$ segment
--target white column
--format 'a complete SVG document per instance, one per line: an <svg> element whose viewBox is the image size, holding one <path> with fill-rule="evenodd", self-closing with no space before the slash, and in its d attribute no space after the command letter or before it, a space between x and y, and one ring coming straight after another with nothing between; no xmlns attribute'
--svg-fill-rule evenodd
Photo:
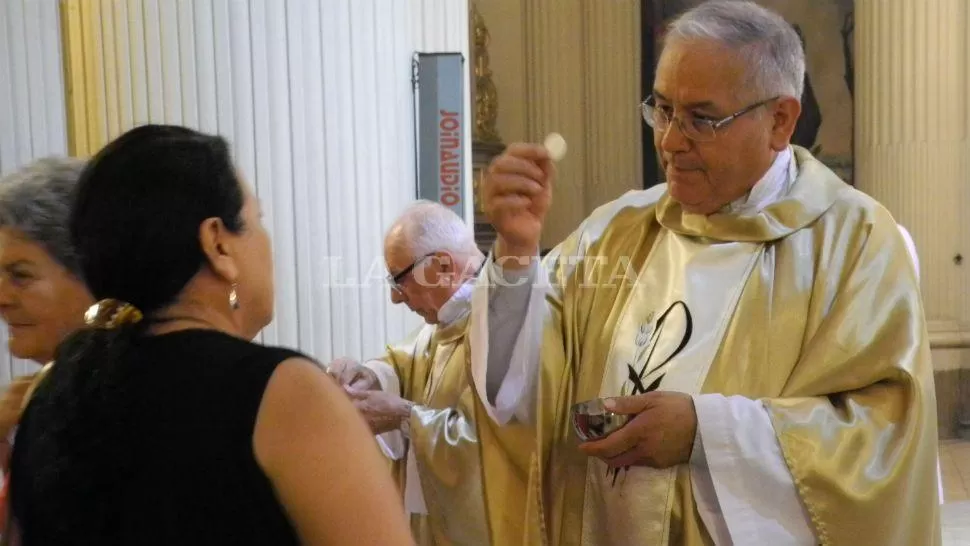
<svg viewBox="0 0 970 546"><path fill-rule="evenodd" d="M637 105L642 98L640 88L640 0L476 0L491 36L490 53L493 76L498 92L498 129L506 143L522 140L540 142L552 130L561 133L568 142L568 155L559 165L551 212L547 218L542 241L543 247L551 247L571 233L594 208L619 196L628 190L642 187L641 128Z"/></svg>
<svg viewBox="0 0 970 546"><path fill-rule="evenodd" d="M586 138L587 166L585 176L585 212L589 215L596 207L616 198L629 190L642 188L642 118L638 110L641 94L640 2L633 0L583 2L585 35Z"/></svg>
<svg viewBox="0 0 970 546"><path fill-rule="evenodd" d="M569 145L567 156L557 167L558 171L552 207L545 223L542 245L548 248L558 243L574 229L585 216L586 156L587 124L583 68L585 64L583 9L583 0L530 0L525 3L525 62L527 117L526 130L528 140L541 143L547 134L555 131L563 135Z"/></svg>
<svg viewBox="0 0 970 546"><path fill-rule="evenodd" d="M968 3L964 0L857 0L855 16L856 97L855 104L855 165L857 186L883 203L913 235L923 269L922 286L927 316L930 321L931 339L944 335L966 337L970 316L970 245L970 216L966 213L970 197L970 155L968 97L968 65L970 58Z"/></svg>
<svg viewBox="0 0 970 546"><path fill-rule="evenodd" d="M554 131L562 134L570 148L565 159L557 166L558 174L553 192L553 202L543 230L543 246L550 247L559 242L574 229L585 216L586 156L586 124L583 77L584 56L583 43L583 0L526 0L524 7L525 21L525 67L527 112L526 137L533 142L542 142L546 134Z"/></svg>

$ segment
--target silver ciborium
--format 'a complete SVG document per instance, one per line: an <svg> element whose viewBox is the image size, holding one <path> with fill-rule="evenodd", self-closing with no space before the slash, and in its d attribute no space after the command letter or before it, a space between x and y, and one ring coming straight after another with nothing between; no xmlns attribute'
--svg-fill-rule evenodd
<svg viewBox="0 0 970 546"><path fill-rule="evenodd" d="M603 399L594 399L572 405L571 414L573 427L578 437L583 441L591 441L603 438L625 426L633 416L632 415L615 413L606 409L603 404Z"/></svg>

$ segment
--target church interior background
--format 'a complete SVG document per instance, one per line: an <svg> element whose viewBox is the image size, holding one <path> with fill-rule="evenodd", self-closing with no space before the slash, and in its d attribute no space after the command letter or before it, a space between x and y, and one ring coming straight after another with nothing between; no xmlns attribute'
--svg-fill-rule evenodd
<svg viewBox="0 0 970 546"><path fill-rule="evenodd" d="M475 198L483 167L511 141L536 141L556 130L570 143L570 152L560 166L556 198L543 237L543 247L553 247L598 206L624 193L660 182L650 136L636 108L650 90L659 35L667 18L700 0L26 0L6 0L0 4L0 173L6 173L34 158L56 153L87 157L119 132L144 121L178 123L227 136L244 175L256 185L274 241L278 291L276 319L259 337L263 341L297 347L323 361L335 356L378 353L385 341L404 337L417 320L387 301L381 252L382 235L402 206L416 197L413 57L416 52L459 52L465 57L463 98L469 118L461 132L467 216L483 249L495 238ZM970 544L970 276L964 258L970 251L970 137L970 4L965 0L757 0L786 17L802 37L808 60L804 113L795 137L847 180L882 202L913 235L921 262L921 282L935 368L948 545ZM32 370L31 364L0 354L0 382Z"/></svg>

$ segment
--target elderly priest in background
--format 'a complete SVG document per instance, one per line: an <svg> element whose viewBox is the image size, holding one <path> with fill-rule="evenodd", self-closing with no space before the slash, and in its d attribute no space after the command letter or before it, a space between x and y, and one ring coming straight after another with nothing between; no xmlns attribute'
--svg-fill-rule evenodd
<svg viewBox="0 0 970 546"><path fill-rule="evenodd" d="M600 208L540 263L536 253L554 187L555 169L544 146L515 144L493 162L484 181L484 205L500 237L474 296L470 330L474 385L498 424L523 420L535 427L540 446L532 468L528 544L577 545L828 545L933 546L941 543L936 482L937 431L932 366L916 274L896 222L878 202L848 186L807 151L789 143L800 111L805 61L799 37L781 17L748 1L712 1L688 11L670 24L657 70L653 94L642 104L668 183L628 194ZM598 440L579 442L570 421L574 403L603 398L614 411L633 417L624 427Z"/></svg>
<svg viewBox="0 0 970 546"><path fill-rule="evenodd" d="M389 229L385 239L385 262L391 274L391 301L405 304L427 323L406 341L391 345L380 359L363 362L340 358L329 365L330 373L345 385L358 408L378 435L381 447L394 464L418 546L475 546L514 544L521 537L529 459L535 446L534 435L523 426L499 427L487 418L471 387L467 327L472 289L485 258L475 243L472 230L458 215L440 204L424 201L409 206Z"/></svg>

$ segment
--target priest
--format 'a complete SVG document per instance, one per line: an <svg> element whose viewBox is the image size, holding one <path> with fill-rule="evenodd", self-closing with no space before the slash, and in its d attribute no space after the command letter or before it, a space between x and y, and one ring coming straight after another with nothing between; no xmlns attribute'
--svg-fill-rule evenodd
<svg viewBox="0 0 970 546"><path fill-rule="evenodd" d="M750 2L715 0L684 13L667 28L652 93L641 106L666 175L666 184L627 194L598 209L540 263L537 255L541 231L553 194L555 167L543 145L514 144L492 163L482 184L485 209L499 236L474 296L470 331L474 385L492 420L499 424L522 422L533 426L539 442L530 477L529 522L523 543L561 546L815 544L939 545L941 540L936 485L937 428L930 352L915 270L895 220L878 202L850 187L806 150L789 143L800 111L805 59L798 35L781 17ZM607 407L630 418L625 426L600 439L580 443L572 427L573 404L603 398Z"/></svg>
<svg viewBox="0 0 970 546"><path fill-rule="evenodd" d="M536 439L525 426L499 427L487 417L470 384L467 327L472 289L485 257L475 244L473 232L457 214L437 203L420 201L408 207L389 229L384 242L392 303L405 305L426 323L405 341L389 345L384 356L364 362L343 358L331 362L327 369L346 389L378 438L380 446L393 463L418 546L484 546L490 544L515 544L522 532L528 465Z"/></svg>

